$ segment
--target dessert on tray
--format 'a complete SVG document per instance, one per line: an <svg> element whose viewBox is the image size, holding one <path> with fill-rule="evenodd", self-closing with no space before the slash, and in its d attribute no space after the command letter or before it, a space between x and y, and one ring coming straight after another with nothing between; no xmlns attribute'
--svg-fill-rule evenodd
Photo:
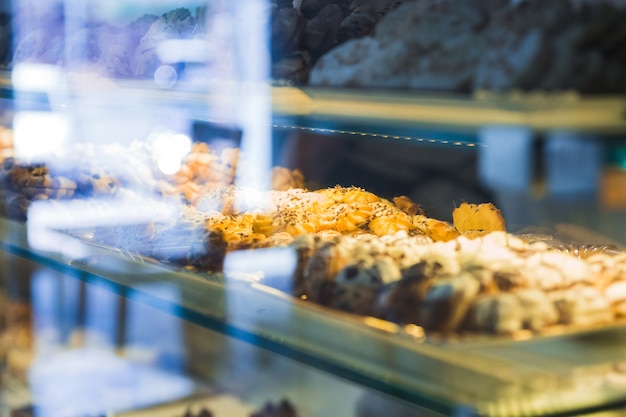
<svg viewBox="0 0 626 417"><path fill-rule="evenodd" d="M39 213L70 210L78 216L82 213L110 213L106 222L79 226L88 229L88 241L152 259L169 266L207 274L224 273L224 262L229 253L266 248L288 248L294 252L298 261L288 282L266 282L302 300L357 315L367 315L402 324L417 324L431 334L469 333L510 334L520 331L541 332L560 326L584 327L607 324L626 318L626 253L607 245L583 245L544 239L537 235L516 235L507 231L503 214L492 203L462 203L453 209L451 222L429 217L416 202L403 195L388 199L353 185L308 190L301 172L280 167L272 168L273 190L261 190L236 186L236 168L247 161L234 147L216 152L206 143L195 143L182 161L178 172L169 176L159 171L148 144L134 142L126 146L81 144L46 163L32 163L7 156L2 163L3 205L7 216L27 221L31 206L37 205ZM159 202L171 209L144 210L149 201ZM135 218L126 206L131 200L143 215Z"/></svg>

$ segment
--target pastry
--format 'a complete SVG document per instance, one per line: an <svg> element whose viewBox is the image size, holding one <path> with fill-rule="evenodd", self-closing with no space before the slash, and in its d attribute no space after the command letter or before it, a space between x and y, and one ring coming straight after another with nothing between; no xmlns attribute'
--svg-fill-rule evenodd
<svg viewBox="0 0 626 417"><path fill-rule="evenodd" d="M624 11L605 1L591 2L578 6L569 1L542 2L538 1L525 1L512 8L504 9L494 15L486 31L486 46L484 59L478 62L474 83L475 89L506 90L516 89L553 91L572 90L584 93L614 93L625 92L626 86L620 80L626 69L618 57L605 49L610 42L625 36L610 28L613 22L624 18ZM620 48L607 47L615 51Z"/></svg>
<svg viewBox="0 0 626 417"><path fill-rule="evenodd" d="M559 312L559 323L567 325L588 326L592 324L602 324L611 322L614 317L611 304L607 298L603 296L599 290L591 286L581 286L552 292L549 295Z"/></svg>
<svg viewBox="0 0 626 417"><path fill-rule="evenodd" d="M77 191L86 196L115 195L119 188L118 180L115 178L109 170L98 164L83 164L78 167L74 178L77 185Z"/></svg>
<svg viewBox="0 0 626 417"><path fill-rule="evenodd" d="M388 257L377 257L379 258L360 261L349 265L345 267L335 276L332 297L328 304L332 307L341 310L357 314L366 315L371 315L375 299L380 288L384 285L399 280L401 276L400 270L394 261Z"/></svg>
<svg viewBox="0 0 626 417"><path fill-rule="evenodd" d="M455 2L448 0L417 0L406 2L380 19L366 36L340 44L320 57L311 70L309 83L313 85L359 87L378 87L463 92L483 90L570 91L618 94L626 91L623 80L626 69L623 44L626 39L626 32L618 22L623 21L626 11L607 1L576 3L568 0L544 2L539 0L528 0L506 5L501 1L480 0Z"/></svg>
<svg viewBox="0 0 626 417"><path fill-rule="evenodd" d="M475 204L471 204L464 202L453 210L452 216L454 227L462 234L466 236L473 237L483 235L495 231L506 231L506 224L503 215L497 207L491 203Z"/></svg>
<svg viewBox="0 0 626 417"><path fill-rule="evenodd" d="M288 6L286 7L278 7L272 10L271 17L270 39L271 53L274 61L299 49L305 29L306 24L306 20L297 9Z"/></svg>
<svg viewBox="0 0 626 417"><path fill-rule="evenodd" d="M424 299L428 290L431 281L435 278L430 272L431 265L422 261L403 271L401 279L385 286L379 291L373 307L373 315L386 320L402 324L417 323L421 321L419 306Z"/></svg>
<svg viewBox="0 0 626 417"><path fill-rule="evenodd" d="M185 412L182 417L214 417L214 414L208 409L204 407L200 408L197 412L192 412L191 407L190 406Z"/></svg>
<svg viewBox="0 0 626 417"><path fill-rule="evenodd" d="M463 274L456 277L449 277L433 281L427 290L419 305L419 320L414 323L423 327L427 330L432 330L445 332L449 332L458 330L463 322L466 314L475 297L478 293L480 288L479 282L470 274Z"/></svg>
<svg viewBox="0 0 626 417"><path fill-rule="evenodd" d="M513 291L494 294L486 294L478 297L469 310L465 321L464 328L473 331L501 334L510 333L524 329L529 329L533 331L540 331L548 326L556 324L559 320L559 312L545 292L537 289L522 289Z"/></svg>
<svg viewBox="0 0 626 417"><path fill-rule="evenodd" d="M605 288L603 292L604 296L610 304L616 317L626 317L626 276L624 276L623 280L614 282Z"/></svg>
<svg viewBox="0 0 626 417"><path fill-rule="evenodd" d="M298 413L294 405L287 399L283 399L276 403L270 401L266 402L261 408L253 412L249 417L297 417Z"/></svg>
<svg viewBox="0 0 626 417"><path fill-rule="evenodd" d="M511 293L503 293L499 294L487 295L480 296L470 308L467 315L465 327L470 330L480 332L500 334L510 334L523 328L523 313L519 298Z"/></svg>
<svg viewBox="0 0 626 417"><path fill-rule="evenodd" d="M473 69L481 56L483 39L481 31L487 20L485 15L470 3L439 0L420 0L407 2L382 17L371 34L342 44L322 56L313 67L310 77L310 84L332 86L406 88L428 90L469 91L473 77Z"/></svg>
<svg viewBox="0 0 626 417"><path fill-rule="evenodd" d="M304 279L303 286L307 299L323 305L327 305L332 301L335 284L335 278L340 271L350 263L350 249L342 239L335 239L322 243L310 258L304 269Z"/></svg>

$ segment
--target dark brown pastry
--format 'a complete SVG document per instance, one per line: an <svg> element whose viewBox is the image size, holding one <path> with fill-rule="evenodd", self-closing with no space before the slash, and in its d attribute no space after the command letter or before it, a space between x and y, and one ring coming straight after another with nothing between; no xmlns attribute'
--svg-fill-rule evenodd
<svg viewBox="0 0 626 417"><path fill-rule="evenodd" d="M380 16L371 6L365 5L358 7L351 12L341 23L338 35L338 42L342 43L348 40L365 36L371 32L378 20Z"/></svg>
<svg viewBox="0 0 626 417"><path fill-rule="evenodd" d="M371 315L375 300L378 292L383 285L400 280L401 274L400 270L391 258L384 256L380 256L371 260L354 263L342 269L336 276L334 281L335 285L333 289L332 298L329 303L331 307L348 312L364 315Z"/></svg>
<svg viewBox="0 0 626 417"><path fill-rule="evenodd" d="M272 64L271 71L273 79L295 84L298 85L304 84L308 79L311 67L311 59L310 54L306 51L298 50L282 57Z"/></svg>
<svg viewBox="0 0 626 417"><path fill-rule="evenodd" d="M580 7L569 1L554 1L546 2L534 0L520 2L516 7L506 8L494 14L486 32L485 54L476 68L475 88L498 90L522 89L527 90L573 90L585 93L623 93L626 89L623 79L626 74L624 43L626 32L620 23L626 18L626 12L605 1L586 2Z"/></svg>
<svg viewBox="0 0 626 417"><path fill-rule="evenodd" d="M200 408L197 412L193 412L190 406L183 415L182 417L212 417L215 415L210 410L204 407Z"/></svg>
<svg viewBox="0 0 626 417"><path fill-rule="evenodd" d="M469 274L465 274L457 277L445 278L432 282L419 306L419 321L415 323L427 330L449 332L458 330L465 319L466 314L475 297L479 293L480 283Z"/></svg>
<svg viewBox="0 0 626 417"><path fill-rule="evenodd" d="M303 288L308 299L323 305L327 305L332 301L335 284L335 277L350 261L349 251L342 245L340 239L325 242L318 247L305 266Z"/></svg>
<svg viewBox="0 0 626 417"><path fill-rule="evenodd" d="M273 10L271 18L271 49L274 60L299 49L306 25L306 21L297 9L290 7L284 7Z"/></svg>
<svg viewBox="0 0 626 417"><path fill-rule="evenodd" d="M413 323L419 323L421 319L419 305L424 300L431 282L434 276L432 266L426 262L420 262L403 271L403 275L401 279L382 288L378 295L374 305L373 314L377 317L393 322L406 324Z"/></svg>
<svg viewBox="0 0 626 417"><path fill-rule="evenodd" d="M252 413L249 417L297 417L298 414L295 408L288 399L283 399L277 403L270 402L265 403L262 408Z"/></svg>

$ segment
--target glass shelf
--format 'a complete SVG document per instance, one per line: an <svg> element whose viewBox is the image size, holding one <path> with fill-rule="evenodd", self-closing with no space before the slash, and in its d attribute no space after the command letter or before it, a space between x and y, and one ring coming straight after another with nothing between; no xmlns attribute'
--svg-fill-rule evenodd
<svg viewBox="0 0 626 417"><path fill-rule="evenodd" d="M262 280L238 276L210 276L172 270L146 260L130 257L118 251L86 244L87 255L77 259L68 259L61 255L33 250L28 244L26 226L2 219L0 226L3 250L121 295L129 300L148 305L163 312L341 378L443 414L472 413L499 416L544 415L589 411L626 404L626 352L623 348L626 342L626 326L619 324L584 332L573 332L520 340L500 338L448 341L426 340L416 329L369 318L361 318L328 310L288 296L263 284ZM142 284L163 281L176 287L179 297L169 297Z"/></svg>
<svg viewBox="0 0 626 417"><path fill-rule="evenodd" d="M470 95L427 94L388 90L370 90L332 89L317 87L263 86L260 94L269 93L268 102L271 106L273 127L299 129L331 134L339 133L387 139L398 139L424 141L430 140L439 143L476 143L481 130L487 126L520 126L538 133L564 131L610 137L623 136L626 132L626 96L584 96L574 93L503 93L481 92ZM187 111L190 118L202 120L211 118L208 109L209 102L231 99L191 89L159 89L150 82L91 78L87 75L74 75L57 95L71 101L77 98L113 105L131 100L137 100L155 107L173 107ZM50 104L47 92L15 92L8 72L0 72L0 96L6 98L18 98L24 106Z"/></svg>

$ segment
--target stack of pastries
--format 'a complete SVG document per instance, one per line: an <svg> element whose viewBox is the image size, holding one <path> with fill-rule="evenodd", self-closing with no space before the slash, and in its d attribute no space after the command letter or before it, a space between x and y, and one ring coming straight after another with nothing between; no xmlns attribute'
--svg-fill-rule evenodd
<svg viewBox="0 0 626 417"><path fill-rule="evenodd" d="M469 332L510 334L521 331L540 332L560 326L587 326L609 323L626 317L626 253L609 246L579 246L508 233L502 213L491 203L462 203L452 211L452 223L427 216L417 203L405 196L387 199L353 185L308 190L301 172L279 167L272 168L273 189L264 191L235 185L235 169L245 161L236 149L226 149L218 153L205 144L195 144L182 161L180 170L171 176L159 172L147 143L132 143L127 146L112 144L103 147L84 144L47 164L33 164L10 157L4 158L2 175L6 214L22 220L28 218L30 205L36 202L76 209L74 213L95 212L103 205L119 212L119 222L94 225L88 239L173 266L203 273L224 273L224 258L231 252L277 247L290 248L298 260L289 282L279 286L297 298L354 314L373 316L398 323L419 325L432 334ZM138 194L150 195L157 202L167 201L178 209L159 218L144 215L139 222L125 219L121 203Z"/></svg>

